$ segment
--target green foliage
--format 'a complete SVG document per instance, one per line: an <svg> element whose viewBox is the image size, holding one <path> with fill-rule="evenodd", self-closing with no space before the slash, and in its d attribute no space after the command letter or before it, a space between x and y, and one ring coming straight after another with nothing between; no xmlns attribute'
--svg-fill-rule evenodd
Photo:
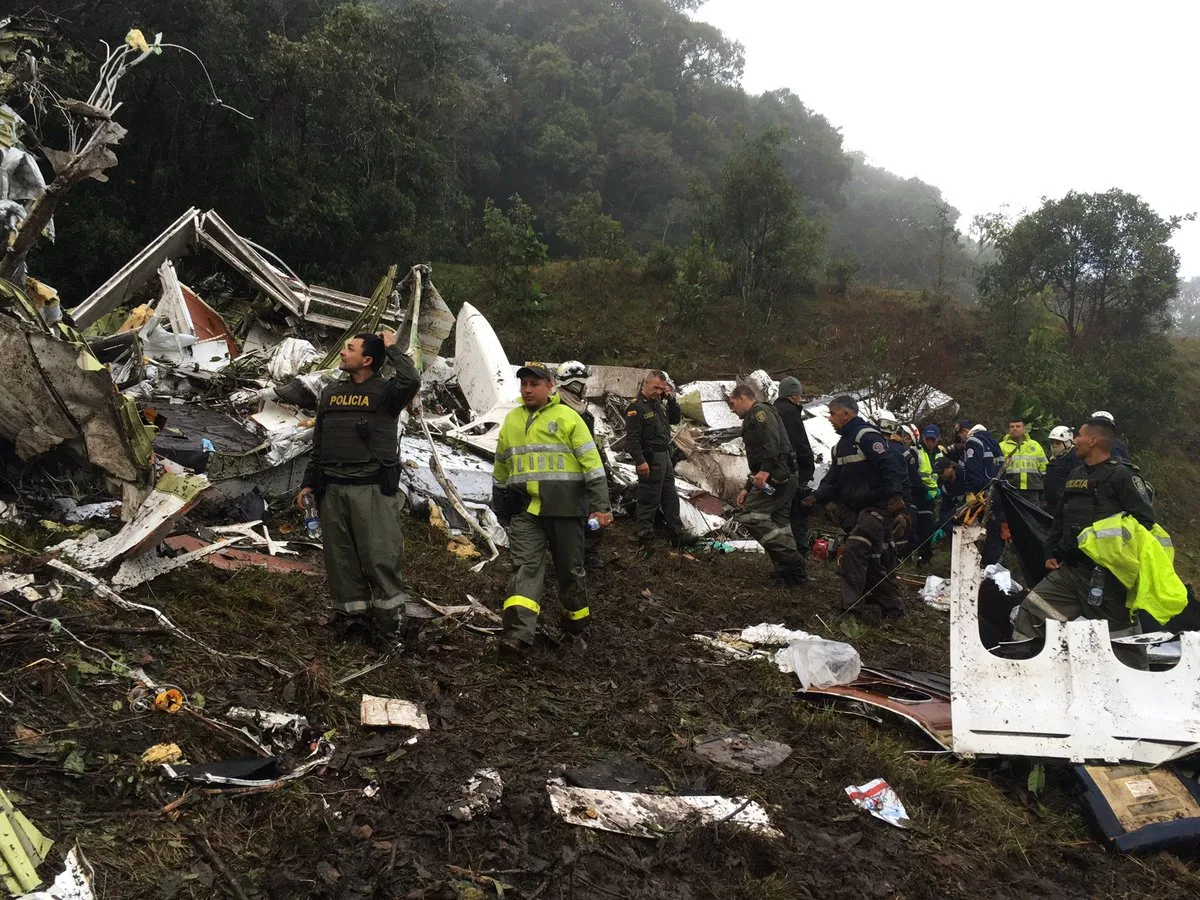
<svg viewBox="0 0 1200 900"><path fill-rule="evenodd" d="M679 264L677 256L674 250L664 244L657 244L646 254L642 262L642 278L649 282L659 284L674 284L679 271Z"/></svg>
<svg viewBox="0 0 1200 900"><path fill-rule="evenodd" d="M863 266L855 260L842 257L828 260L825 267L825 276L829 281L835 293L840 296L845 296L851 283L861 270Z"/></svg>
<svg viewBox="0 0 1200 900"><path fill-rule="evenodd" d="M492 287L500 301L525 309L538 309L547 297L533 276L534 269L548 260L547 245L542 243L535 228L532 208L517 195L512 195L508 212L503 211L489 198L485 204L482 220L482 234L471 243L472 256L490 272Z"/></svg>
<svg viewBox="0 0 1200 900"><path fill-rule="evenodd" d="M697 232L685 251L679 265L675 283L674 304L677 319L687 320L708 309L722 293L729 279L729 270L718 257L716 245Z"/></svg>
<svg viewBox="0 0 1200 900"><path fill-rule="evenodd" d="M1061 321L1071 346L1085 334L1094 341L1159 330L1169 323L1168 303L1177 291L1179 258L1169 241L1184 219L1180 217L1162 218L1138 196L1115 189L1099 194L1068 193L1062 200L1046 200L1040 209L1024 217L995 241L1000 259L985 269L979 287L986 301L995 307L1035 294L1041 297L1046 309Z"/></svg>
<svg viewBox="0 0 1200 900"><path fill-rule="evenodd" d="M725 165L717 190L706 212L704 226L732 274L735 289L742 299L742 314L746 314L752 300L764 306L769 316L776 300L785 293L801 290L823 252L824 230L820 224L804 216L799 194L784 170L780 155L786 136L782 131L771 130L744 145Z"/></svg>
<svg viewBox="0 0 1200 900"><path fill-rule="evenodd" d="M861 278L871 283L941 292L948 291L967 297L974 292L969 278L971 263L961 246L955 225L959 212L944 201L938 189L915 178L905 179L867 163L864 154L852 153L850 179L844 184L844 205L830 214L830 251L833 258L853 258L862 262Z"/></svg>
<svg viewBox="0 0 1200 900"><path fill-rule="evenodd" d="M562 218L558 234L573 250L578 258L591 259L621 260L629 256L630 251L620 223L602 211L602 202L599 192L593 191L580 196L572 205L569 212Z"/></svg>

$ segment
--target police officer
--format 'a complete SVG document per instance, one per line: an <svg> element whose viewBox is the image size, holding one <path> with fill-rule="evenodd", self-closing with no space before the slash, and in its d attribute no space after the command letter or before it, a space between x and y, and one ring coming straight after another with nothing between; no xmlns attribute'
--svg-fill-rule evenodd
<svg viewBox="0 0 1200 900"><path fill-rule="evenodd" d="M681 421L681 411L666 373L651 369L644 376L637 396L626 409L627 448L636 466L638 476L636 532L640 541L647 543L653 539L656 516L662 510L671 544L678 547L684 538L680 515L679 498L676 488L673 463L670 456L671 426Z"/></svg>
<svg viewBox="0 0 1200 900"><path fill-rule="evenodd" d="M779 382L778 397L773 404L785 427L793 453L798 485L790 513L790 525L795 542L803 563L806 559L807 549L807 521L810 507L804 504L803 500L813 492L810 486L815 470L815 459L804 423L802 404L802 384L796 377L786 377ZM806 572L806 562L801 569Z"/></svg>
<svg viewBox="0 0 1200 900"><path fill-rule="evenodd" d="M1002 454L1006 461L1005 468L1005 479L1022 497L1032 503L1040 503L1043 487L1043 480L1048 464L1045 452L1039 443L1027 434L1024 419L1014 418L1009 422L1008 433L999 445Z"/></svg>
<svg viewBox="0 0 1200 900"><path fill-rule="evenodd" d="M1129 465L1132 463L1131 457L1125 445L1118 439L1114 441L1112 452L1112 457L1119 462ZM1113 426L1114 432L1116 429L1115 417L1111 412L1100 410L1092 413L1092 418L1100 418L1107 419Z"/></svg>
<svg viewBox="0 0 1200 900"><path fill-rule="evenodd" d="M585 636L590 620L586 589L585 546L585 522L590 516L603 528L612 523L604 468L595 442L579 414L561 401L549 370L535 365L518 369L523 405L508 412L499 434L494 468L493 505L498 519L507 531L514 570L502 616L504 629L499 648L504 655L519 656L528 650L535 638L549 550L558 584L562 627L577 652L586 649Z"/></svg>
<svg viewBox="0 0 1200 900"><path fill-rule="evenodd" d="M790 509L799 484L791 462L791 445L784 425L774 407L758 401L752 389L746 385L739 385L730 393L729 406L743 420L742 437L745 445L750 474L744 487L737 496L738 519L764 548L773 563L770 586L783 588L799 586L806 582L805 562L797 548L790 528Z"/></svg>
<svg viewBox="0 0 1200 900"><path fill-rule="evenodd" d="M607 485L609 481L609 473L607 463L604 459L604 444L596 434L595 417L589 409L586 397L586 385L591 373L586 365L578 361L568 361L560 365L556 372L556 381L561 401L579 414L596 444L605 468ZM592 529L585 532L585 549L586 569L592 570L601 568L605 565L600 553L604 529Z"/></svg>
<svg viewBox="0 0 1200 900"><path fill-rule="evenodd" d="M297 502L302 509L306 495L314 494L318 497L327 578L338 629L344 637L356 632L394 633L403 623L406 596L402 572L404 556L400 515L398 443L398 416L419 391L420 378L411 359L399 349L394 331L381 334L360 334L349 340L340 355L340 369L350 377L327 386L322 393L315 423L311 458ZM395 368L394 376L385 379L378 374L385 360Z"/></svg>
<svg viewBox="0 0 1200 900"><path fill-rule="evenodd" d="M964 485L967 506L972 508L986 501L986 492L999 472L999 461L1002 455L999 445L984 425L974 423L967 418L956 423L958 436L963 446L962 459L964 466ZM985 528L985 539L981 562L985 566L998 562L1003 554L1004 545L1001 533L1001 521L999 513L994 506L989 512Z"/></svg>
<svg viewBox="0 0 1200 900"><path fill-rule="evenodd" d="M904 464L898 454L889 451L887 440L879 430L860 417L857 401L848 396L839 396L829 403L829 419L841 437L834 451L830 467L811 500L826 504L831 516L837 516L849 533L839 570L842 586L842 606L862 618L888 617L899 618L904 614L904 604L892 571L897 563L893 545L893 519L906 513Z"/></svg>
<svg viewBox="0 0 1200 900"><path fill-rule="evenodd" d="M1014 639L1023 640L1044 635L1044 622L1050 618L1063 622L1079 617L1107 619L1111 638L1140 634L1140 626L1132 618L1126 604L1127 590L1115 576L1101 568L1104 589L1100 606L1093 606L1087 601L1095 566L1079 546L1079 533L1101 519L1126 512L1148 529L1155 527L1154 512L1146 497L1139 491L1133 470L1111 456L1117 433L1110 420L1096 416L1082 426L1073 442L1080 463L1071 474L1056 512L1046 551L1047 576L1037 584L1021 604L1014 626ZM1145 653L1138 648L1113 648L1120 659L1137 668L1146 668Z"/></svg>

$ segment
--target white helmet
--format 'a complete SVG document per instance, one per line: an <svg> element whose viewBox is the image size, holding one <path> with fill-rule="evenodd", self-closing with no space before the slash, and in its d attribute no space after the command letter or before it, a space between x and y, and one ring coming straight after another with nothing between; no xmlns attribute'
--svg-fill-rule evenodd
<svg viewBox="0 0 1200 900"><path fill-rule="evenodd" d="M1073 433L1069 427L1060 425L1052 429L1049 433L1049 439L1052 441L1059 441L1065 443L1070 443L1073 439Z"/></svg>
<svg viewBox="0 0 1200 900"><path fill-rule="evenodd" d="M1092 418L1101 418L1106 419L1115 424L1115 418L1112 413L1103 410L1092 412Z"/></svg>
<svg viewBox="0 0 1200 900"><path fill-rule="evenodd" d="M560 364L556 371L556 381L560 387L570 386L578 388L574 393L582 393L582 389L590 375L590 369L581 362L572 360Z"/></svg>
<svg viewBox="0 0 1200 900"><path fill-rule="evenodd" d="M878 417L878 427L886 434L898 434L900 431L900 427L896 419L889 413L880 413Z"/></svg>
<svg viewBox="0 0 1200 900"><path fill-rule="evenodd" d="M912 423L909 423L902 426L905 432L910 438L914 444L919 445L921 442L921 435L920 431L916 425Z"/></svg>

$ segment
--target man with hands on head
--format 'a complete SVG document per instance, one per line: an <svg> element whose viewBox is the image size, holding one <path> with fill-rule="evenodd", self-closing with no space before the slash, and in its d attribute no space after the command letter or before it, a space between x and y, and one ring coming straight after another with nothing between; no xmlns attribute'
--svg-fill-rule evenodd
<svg viewBox="0 0 1200 900"><path fill-rule="evenodd" d="M349 376L324 388L318 405L311 458L296 504L303 510L306 498L314 495L318 503L328 584L338 629L344 638L356 632L392 635L402 626L407 597L402 574L404 555L399 488L398 418L419 390L420 378L411 358L398 346L394 331L377 334L363 333L351 338L340 353L340 369ZM395 371L388 379L379 374L386 360Z"/></svg>

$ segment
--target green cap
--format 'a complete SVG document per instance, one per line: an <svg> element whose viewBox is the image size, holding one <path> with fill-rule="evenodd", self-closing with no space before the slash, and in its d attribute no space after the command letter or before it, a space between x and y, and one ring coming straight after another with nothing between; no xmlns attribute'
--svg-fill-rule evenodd
<svg viewBox="0 0 1200 900"><path fill-rule="evenodd" d="M780 380L778 396L782 398L786 398L794 396L800 396L802 392L801 382L796 378L790 376Z"/></svg>

